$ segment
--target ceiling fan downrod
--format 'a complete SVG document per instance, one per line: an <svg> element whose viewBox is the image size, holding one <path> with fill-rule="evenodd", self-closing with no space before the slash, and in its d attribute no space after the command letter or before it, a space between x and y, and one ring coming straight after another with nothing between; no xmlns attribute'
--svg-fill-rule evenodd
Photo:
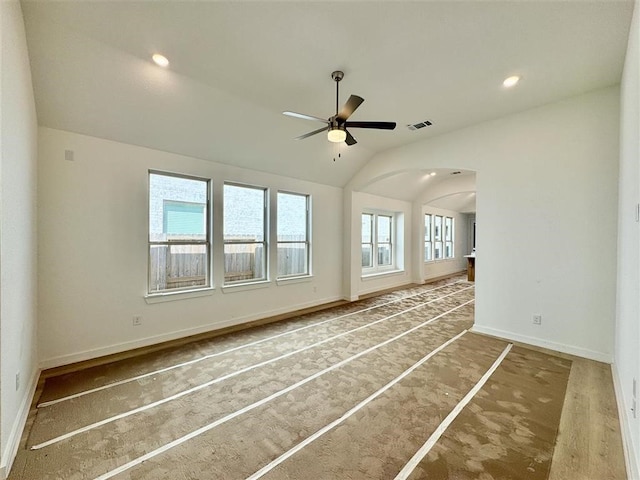
<svg viewBox="0 0 640 480"><path fill-rule="evenodd" d="M340 71L336 71L332 72L331 77L336 83L336 118L338 114L339 104L339 83L344 77L344 72Z"/></svg>

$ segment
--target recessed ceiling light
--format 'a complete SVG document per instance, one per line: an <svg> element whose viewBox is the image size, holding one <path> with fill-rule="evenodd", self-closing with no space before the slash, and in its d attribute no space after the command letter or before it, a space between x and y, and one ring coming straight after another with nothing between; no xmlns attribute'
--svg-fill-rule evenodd
<svg viewBox="0 0 640 480"><path fill-rule="evenodd" d="M517 76L511 76L507 78L503 81L503 86L509 88L514 86L519 82L520 78L520 76L515 75Z"/></svg>
<svg viewBox="0 0 640 480"><path fill-rule="evenodd" d="M169 63L169 60L164 56L160 54L157 53L152 56L153 61L158 65L162 67L168 67Z"/></svg>
<svg viewBox="0 0 640 480"><path fill-rule="evenodd" d="M438 174L436 172L432 172L431 171L430 176L435 176Z"/></svg>

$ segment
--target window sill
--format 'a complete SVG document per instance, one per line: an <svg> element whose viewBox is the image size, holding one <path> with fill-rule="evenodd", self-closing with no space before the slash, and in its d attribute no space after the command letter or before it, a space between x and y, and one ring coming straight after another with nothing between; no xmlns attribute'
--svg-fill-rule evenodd
<svg viewBox="0 0 640 480"><path fill-rule="evenodd" d="M313 280L313 275L301 275L299 276L283 277L275 280L278 286L284 285L300 283L309 282Z"/></svg>
<svg viewBox="0 0 640 480"><path fill-rule="evenodd" d="M365 281L387 276L398 275L403 274L406 272L404 270L398 269L394 269L396 270L391 270L361 275L361 280Z"/></svg>
<svg viewBox="0 0 640 480"><path fill-rule="evenodd" d="M448 258L438 259L426 261L423 262L425 265L437 263L448 262L454 261L458 259L457 257L452 257L454 258Z"/></svg>
<svg viewBox="0 0 640 480"><path fill-rule="evenodd" d="M215 289L214 287L201 288L203 289L185 290L170 292L171 291L166 292L150 294L144 296L146 304L151 304L181 300L192 298L195 298L212 295Z"/></svg>
<svg viewBox="0 0 640 480"><path fill-rule="evenodd" d="M225 285L221 286L223 293L230 293L265 288L269 287L271 282L268 280L262 280L261 281L233 284Z"/></svg>

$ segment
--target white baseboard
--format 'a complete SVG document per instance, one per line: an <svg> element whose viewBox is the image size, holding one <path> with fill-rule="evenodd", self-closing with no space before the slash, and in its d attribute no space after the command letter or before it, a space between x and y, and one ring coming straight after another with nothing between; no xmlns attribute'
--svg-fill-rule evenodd
<svg viewBox="0 0 640 480"><path fill-rule="evenodd" d="M470 331L473 332L485 334L504 339L523 343L560 352L585 358L605 363L611 364L613 360L612 354L594 351L570 345L550 341L492 328L488 327L474 325Z"/></svg>
<svg viewBox="0 0 640 480"><path fill-rule="evenodd" d="M21 400L19 409L12 426L7 442L6 446L2 454L0 466L0 478L3 480L7 478L10 472L18 450L22 436L28 417L31 405L37 386L40 373L40 369L36 369L32 374L29 382L29 387L25 390L25 394Z"/></svg>
<svg viewBox="0 0 640 480"><path fill-rule="evenodd" d="M341 300L341 296L335 296L295 305L254 314L222 321L197 327L180 330L112 345L49 358L40 362L40 368L44 370L113 354L120 353L139 348L209 332L278 315L284 314Z"/></svg>
<svg viewBox="0 0 640 480"><path fill-rule="evenodd" d="M615 362L611 367L615 394L617 405L621 431L627 477L629 479L640 479L640 467L638 464L633 443L633 436L631 430L632 421L629 417L628 413L632 409L625 404L625 400L618 371Z"/></svg>

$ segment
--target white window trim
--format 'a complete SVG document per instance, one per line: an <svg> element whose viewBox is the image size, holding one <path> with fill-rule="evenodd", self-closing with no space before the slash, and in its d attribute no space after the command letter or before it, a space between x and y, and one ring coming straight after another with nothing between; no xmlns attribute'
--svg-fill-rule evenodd
<svg viewBox="0 0 640 480"><path fill-rule="evenodd" d="M397 212L383 211L385 210L364 209L361 213L360 217L365 214L373 215L372 228L372 247L373 267L361 267L361 278L374 277L383 274L390 274L404 271L398 267L398 247L397 230L398 216ZM391 256L392 260L390 265L377 265L378 254L377 249L378 244L377 239L377 221L378 215L383 216L391 217ZM360 256L362 256L362 232L360 232Z"/></svg>
<svg viewBox="0 0 640 480"><path fill-rule="evenodd" d="M222 285L221 289L224 294L228 293L259 289L263 288L267 288L273 283L269 280L261 279L251 281L238 281L238 283L233 283Z"/></svg>
<svg viewBox="0 0 640 480"><path fill-rule="evenodd" d="M289 276L277 278L276 280L277 286L282 286L292 284L302 283L309 282L313 280L314 276L310 274L305 275Z"/></svg>
<svg viewBox="0 0 640 480"><path fill-rule="evenodd" d="M424 211L422 220L423 222L423 228L422 243L423 247L422 258L424 263L430 263L434 262L433 253L433 214ZM427 214L429 217L429 237L427 241L426 237L426 218ZM430 259L426 260L426 244L430 242L430 253L431 251Z"/></svg>
<svg viewBox="0 0 640 480"><path fill-rule="evenodd" d="M282 276L278 276L276 264L276 282L279 284L283 281L303 279L313 276L312 267L312 234L311 229L312 221L311 217L312 209L312 199L310 194L295 192L284 190L278 190L276 193L276 208L279 209L279 206L277 202L277 194L279 193L302 196L306 198L306 238L304 242L279 242L277 239L278 231L277 233L278 225L276 224L276 255L279 243L306 243L307 249L306 268L307 272L303 274L294 274ZM277 221L278 211L276 211L276 222Z"/></svg>
<svg viewBox="0 0 640 480"><path fill-rule="evenodd" d="M147 285L146 293L143 296L147 303L154 303L157 301L165 301L182 299L210 295L215 287L213 281L213 250L212 227L213 219L212 214L213 210L212 205L212 193L213 183L211 178L201 177L187 174L151 169L149 169L147 175L148 182L147 193ZM207 187L207 202L206 207L207 211L205 228L206 236L205 241L197 242L186 242L186 244L202 244L206 246L207 263L206 284L201 286L193 286L150 292L151 285L150 276L151 271L150 254L150 248L151 244L178 244L178 242L152 242L149 240L150 236L150 221L151 211L150 194L151 190L150 179L151 175L159 175L205 182Z"/></svg>
<svg viewBox="0 0 640 480"><path fill-rule="evenodd" d="M216 287L207 287L205 288L201 288L188 290L166 291L159 293L148 294L144 295L145 301L147 304L151 304L182 300L213 295Z"/></svg>
<svg viewBox="0 0 640 480"><path fill-rule="evenodd" d="M423 264L427 265L444 262L456 261L455 234L455 217L446 215L429 212L423 212L423 217L422 254ZM434 258L435 254L435 216L439 216L443 219L442 224L442 241L441 239L442 247L443 257L438 259ZM424 234L425 225L424 224L426 214L431 216L431 232L432 256L432 260L424 260L425 253L424 251L426 242ZM452 218L452 243L453 257L444 257L446 249L446 244L444 228L446 218Z"/></svg>
<svg viewBox="0 0 640 480"><path fill-rule="evenodd" d="M444 226L445 224L444 233L444 259L449 260L455 259L455 217L445 216L444 219ZM451 238L450 240L447 240L447 230L446 226L447 224L447 220L450 220ZM451 247L452 255L447 257L447 243L451 243Z"/></svg>
<svg viewBox="0 0 640 480"><path fill-rule="evenodd" d="M223 260L224 258L224 249L226 245L259 244L263 244L264 254L264 277L255 279L246 279L228 282L223 281L221 287L223 291L235 287L249 287L257 284L259 289L261 284L270 284L270 247L269 238L270 229L269 200L270 196L268 187L261 186L230 181L223 182L223 221L221 226L223 235L222 247L223 251ZM264 195L263 216L263 242L228 242L224 240L224 186L227 185L258 190L262 190ZM226 274L223 263L223 279ZM251 288L244 288L245 290Z"/></svg>

